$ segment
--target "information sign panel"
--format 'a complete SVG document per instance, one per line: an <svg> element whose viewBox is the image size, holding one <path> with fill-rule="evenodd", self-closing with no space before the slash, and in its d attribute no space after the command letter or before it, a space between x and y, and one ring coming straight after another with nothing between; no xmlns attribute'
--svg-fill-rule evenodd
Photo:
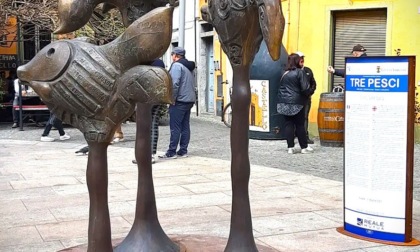
<svg viewBox="0 0 420 252"><path fill-rule="evenodd" d="M344 230L355 235L378 240L394 242L406 242L411 240L411 226L408 233L407 225L411 225L411 215L412 201L412 176L407 176L412 170L413 149L414 139L412 139L414 111L410 107L413 102L414 96L409 79L410 57L358 57L360 58L346 58L345 101L344 181Z"/></svg>

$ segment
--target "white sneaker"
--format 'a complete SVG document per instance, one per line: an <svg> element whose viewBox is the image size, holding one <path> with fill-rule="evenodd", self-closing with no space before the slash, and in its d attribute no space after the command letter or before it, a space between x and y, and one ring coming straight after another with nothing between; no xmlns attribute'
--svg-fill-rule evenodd
<svg viewBox="0 0 420 252"><path fill-rule="evenodd" d="M61 136L58 138L62 141L67 140L71 138L69 135L66 134Z"/></svg>
<svg viewBox="0 0 420 252"><path fill-rule="evenodd" d="M309 146L306 148L301 150L301 153L304 154L309 154L314 152L314 149Z"/></svg>
<svg viewBox="0 0 420 252"><path fill-rule="evenodd" d="M120 142L124 141L124 138L120 138L116 137L117 138L114 138L112 142L111 143L111 144Z"/></svg>
<svg viewBox="0 0 420 252"><path fill-rule="evenodd" d="M176 154L172 156L170 156L165 153L165 154L158 156L159 159L176 159L177 157L177 155Z"/></svg>
<svg viewBox="0 0 420 252"><path fill-rule="evenodd" d="M40 141L43 142L51 142L55 140L54 138L47 136L41 136L41 137Z"/></svg>
<svg viewBox="0 0 420 252"><path fill-rule="evenodd" d="M151 162L153 165L156 161L155 156L152 155Z"/></svg>
<svg viewBox="0 0 420 252"><path fill-rule="evenodd" d="M293 154L297 153L296 149L292 148L288 148L288 154Z"/></svg>

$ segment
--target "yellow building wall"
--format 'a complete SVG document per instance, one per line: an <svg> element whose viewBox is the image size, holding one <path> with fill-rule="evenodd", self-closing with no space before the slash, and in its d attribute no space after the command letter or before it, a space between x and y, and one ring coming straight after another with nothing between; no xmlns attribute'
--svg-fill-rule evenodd
<svg viewBox="0 0 420 252"><path fill-rule="evenodd" d="M221 47L216 31L213 40L213 47L214 61L219 64L219 69L215 70L214 73L215 78L214 79L214 94L218 93L217 77L222 75L224 84L228 80L229 83L231 79L232 81L232 76L230 76L227 70L228 64L227 58ZM229 89L230 85L222 85L223 101L224 106L231 101L230 100ZM208 4L208 0L198 0L197 11L199 14L199 19L202 20L201 13L201 7ZM215 103L219 99L215 94Z"/></svg>
<svg viewBox="0 0 420 252"><path fill-rule="evenodd" d="M17 19L14 17L10 17L6 25L6 29L0 30L0 34L2 42L0 45L0 92L7 92L7 88L8 88L4 79L10 75L10 71L17 66L17 42L15 42L17 37ZM1 94L0 97L1 99Z"/></svg>
<svg viewBox="0 0 420 252"><path fill-rule="evenodd" d="M220 42L218 38L217 33L215 33L213 44L214 46L214 61L218 62L219 65L219 69L214 72L215 76L214 81L214 93L217 94L219 86L217 84L217 76L218 76L222 75L223 79L223 82L226 83L226 80L229 80L229 77L227 73L227 58L222 49L221 46ZM229 85L224 84L222 85L223 93L223 102L224 106L228 103L230 102ZM215 99L218 99L216 95L215 94Z"/></svg>
<svg viewBox="0 0 420 252"><path fill-rule="evenodd" d="M331 65L332 39L333 20L332 15L333 11L347 10L387 8L386 56L396 56L394 50L401 49L401 55L420 55L420 29L415 28L420 26L420 16L419 11L420 5L420 1L402 0L388 0L384 1L370 0L281 0L283 12L286 21L285 30L282 43L289 54L298 51L302 51L305 55L305 64L313 70L315 78L317 82L317 89L312 98L312 106L309 118L311 135L318 135L317 126L317 114L320 96L321 93L329 91L331 75L326 70L327 66ZM223 73L224 80L233 78L227 72L226 56L222 51L216 35L214 44L215 60L221 61L221 69L219 73ZM416 140L420 142L420 96L416 102ZM416 66L416 94L420 89L420 67L418 63ZM225 105L228 98L228 88L224 88ZM199 0L199 9L203 4L207 4L207 0Z"/></svg>
<svg viewBox="0 0 420 252"><path fill-rule="evenodd" d="M327 66L331 64L332 28L332 12L339 10L350 10L380 8L387 8L386 56L396 56L394 49L401 49L401 55L420 55L420 30L414 27L420 27L420 14L418 13L420 6L420 1L392 0L383 1L369 0L302 0L298 1L294 0L287 0L282 2L283 11L286 19L286 25L283 40L283 44L289 53L301 51L305 54L305 64L313 70L317 84L317 89L312 99L312 106L309 120L310 124L310 133L313 135L318 135L316 124L318 107L320 94L324 92L328 92L331 75L326 70ZM420 85L420 67L418 63L416 66L416 86ZM420 105L418 100L416 110L417 116L417 126L420 126ZM416 140L420 140L420 134L416 134Z"/></svg>
<svg viewBox="0 0 420 252"><path fill-rule="evenodd" d="M17 41L16 43L17 37L17 19L14 17L10 17L7 24L5 29L4 30L0 30L0 35L6 35L5 37L6 41L1 45L0 46L0 55L17 55ZM4 63L0 62L1 65L0 68L9 68L11 64L7 63ZM7 77L9 74L7 70L1 70L6 72L7 74L2 75L2 77ZM0 91L1 91L6 87L0 87Z"/></svg>

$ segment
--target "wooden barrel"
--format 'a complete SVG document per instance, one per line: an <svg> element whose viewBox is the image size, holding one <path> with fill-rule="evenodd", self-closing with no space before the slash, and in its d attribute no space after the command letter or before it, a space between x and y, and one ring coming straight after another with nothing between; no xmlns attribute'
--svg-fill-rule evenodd
<svg viewBox="0 0 420 252"><path fill-rule="evenodd" d="M338 147L344 147L344 93L337 92L335 93L322 93L320 97L320 101L319 105L317 118L318 128L321 146Z"/></svg>

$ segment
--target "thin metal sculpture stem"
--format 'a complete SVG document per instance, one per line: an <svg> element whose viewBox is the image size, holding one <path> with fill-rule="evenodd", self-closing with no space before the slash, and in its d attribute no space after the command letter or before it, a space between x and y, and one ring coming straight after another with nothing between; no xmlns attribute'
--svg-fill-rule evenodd
<svg viewBox="0 0 420 252"><path fill-rule="evenodd" d="M232 108L235 112L232 116L231 139L231 147L232 159L231 166L232 188L232 209L230 233L228 242L225 251L257 251L252 230L252 222L248 189L250 174L250 166L248 150L249 144L248 136L249 114L249 107L251 95L249 80L249 66L241 66L233 68L233 77Z"/></svg>
<svg viewBox="0 0 420 252"><path fill-rule="evenodd" d="M152 172L151 155L151 139L150 135L151 123L151 105L139 103L137 103L136 107L136 135L135 154L138 165L138 186L135 219L133 225L129 233L122 243L114 251L128 252L126 251L141 251L145 252L152 251L163 251L174 252L179 251L178 245L171 241L169 237L164 232L158 220Z"/></svg>
<svg viewBox="0 0 420 252"><path fill-rule="evenodd" d="M105 252L112 251L111 232L110 219L109 215L107 185L108 185L107 154L108 143L88 142L89 148L87 170L86 175L90 201L89 216L95 216L95 218L89 218L88 237L88 252L93 251L101 251Z"/></svg>

